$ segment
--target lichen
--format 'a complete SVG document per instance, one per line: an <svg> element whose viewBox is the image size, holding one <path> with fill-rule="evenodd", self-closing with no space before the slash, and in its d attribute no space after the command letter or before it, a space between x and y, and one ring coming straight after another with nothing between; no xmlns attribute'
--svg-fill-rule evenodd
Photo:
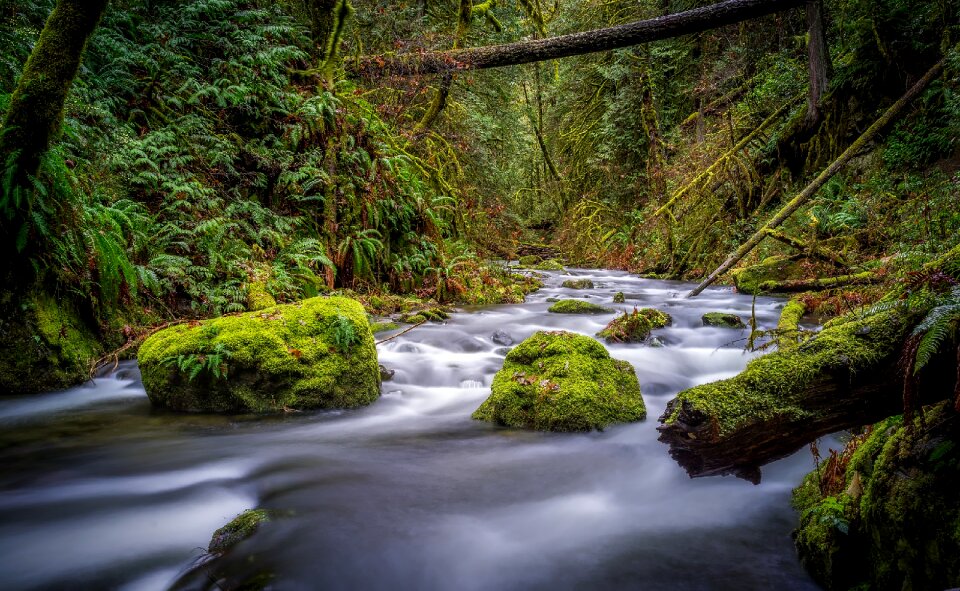
<svg viewBox="0 0 960 591"><path fill-rule="evenodd" d="M710 312L702 315L702 321L704 326L739 329L746 328L746 325L740 317L734 314L718 312Z"/></svg>
<svg viewBox="0 0 960 591"><path fill-rule="evenodd" d="M896 311L887 311L866 318L850 315L826 328L802 345L788 350L775 352L751 361L743 372L732 378L694 387L682 392L671 402L664 420L666 424L674 423L681 411L706 416L715 424L719 436L731 433L741 425L753 421L770 420L778 416L801 418L808 413L802 406L802 393L807 386L825 375L834 374L848 375L863 371L871 371L876 363L896 356L906 331L907 321Z"/></svg>
<svg viewBox="0 0 960 591"><path fill-rule="evenodd" d="M601 314L613 312L612 310L596 304L580 300L570 300L564 299L553 304L547 312L563 314Z"/></svg>
<svg viewBox="0 0 960 591"><path fill-rule="evenodd" d="M637 378L629 362L612 359L602 344L586 336L560 331L556 332L538 332L507 353L503 367L494 378L491 395L473 414L473 418L503 425L549 431L586 431L605 428L608 424L642 420L646 414Z"/></svg>
<svg viewBox="0 0 960 591"><path fill-rule="evenodd" d="M624 314L614 319L603 329L596 334L610 343L621 343L640 342L646 339L653 329L662 328L672 323L672 319L670 315L655 309L649 308L639 309L635 308L632 312Z"/></svg>
<svg viewBox="0 0 960 591"><path fill-rule="evenodd" d="M585 289L594 289L594 283L589 279L572 279L570 280L566 280L562 283L562 287L566 288L582 290Z"/></svg>
<svg viewBox="0 0 960 591"><path fill-rule="evenodd" d="M260 311L171 327L153 335L142 344L138 356L145 389L152 402L175 410L194 412L274 412L290 409L321 408L350 408L372 403L379 395L379 372L373 336L363 309L355 300L339 297L317 297L294 304L276 306ZM229 353L225 380L203 373L191 377L176 360L194 356L196 360L216 349Z"/></svg>

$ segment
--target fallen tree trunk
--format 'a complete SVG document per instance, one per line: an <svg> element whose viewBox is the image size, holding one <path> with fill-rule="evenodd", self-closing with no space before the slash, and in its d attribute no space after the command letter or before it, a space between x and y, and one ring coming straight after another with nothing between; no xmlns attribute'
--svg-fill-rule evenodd
<svg viewBox="0 0 960 591"><path fill-rule="evenodd" d="M693 476L733 474L757 483L762 465L786 456L819 437L840 430L868 424L903 411L903 383L897 369L903 343L912 325L905 313L895 309L862 319L847 317L838 319L803 344L753 360L742 373L733 378L695 387L682 392L670 402L660 420L660 441L670 444L670 455ZM949 370L935 375L944 376L943 383L924 382L924 394L934 400L952 396L954 374Z"/></svg>
<svg viewBox="0 0 960 591"><path fill-rule="evenodd" d="M363 56L346 67L364 75L398 75L405 76L510 66L616 49L699 32L752 19L799 6L805 0L728 0L716 4L683 12L607 28L560 36L485 47L415 54Z"/></svg>
<svg viewBox="0 0 960 591"><path fill-rule="evenodd" d="M848 267L851 265L842 256L828 249L815 245L806 243L798 239L772 229L767 229L765 233L770 237L774 239L790 246L802 252L807 253L811 256L825 261L830 262L842 267Z"/></svg>
<svg viewBox="0 0 960 591"><path fill-rule="evenodd" d="M815 291L851 286L876 284L883 281L883 277L873 272L864 272L854 274L831 277L808 279L791 279L780 281L764 281L759 284L759 292L792 292Z"/></svg>
<svg viewBox="0 0 960 591"><path fill-rule="evenodd" d="M899 99L832 163L750 238L735 251L686 297L695 297L753 250L767 235L768 231L777 228L818 192L820 188L852 159L889 124L896 118L906 105L919 95L934 78L942 71L945 61L941 60L936 64Z"/></svg>

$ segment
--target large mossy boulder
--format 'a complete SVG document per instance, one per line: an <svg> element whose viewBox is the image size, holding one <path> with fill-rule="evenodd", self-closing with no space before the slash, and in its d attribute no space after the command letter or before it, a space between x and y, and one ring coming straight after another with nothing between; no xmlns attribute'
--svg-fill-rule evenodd
<svg viewBox="0 0 960 591"><path fill-rule="evenodd" d="M380 375L373 336L360 302L342 297L317 297L293 304L275 306L260 311L171 327L153 335L141 345L138 357L145 389L153 404L179 411L196 412L276 412L289 409L348 408L369 404L379 397Z"/></svg>
<svg viewBox="0 0 960 591"><path fill-rule="evenodd" d="M631 313L626 312L612 321L596 335L604 339L609 343L634 343L644 341L650 334L652 330L665 327L672 323L672 317L668 314L652 308L634 309Z"/></svg>
<svg viewBox="0 0 960 591"><path fill-rule="evenodd" d="M0 394L29 394L62 389L81 383L89 379L92 364L103 351L97 337L73 305L67 300L42 292L37 292L24 297L12 298L15 302L3 304L0 315Z"/></svg>
<svg viewBox="0 0 960 591"><path fill-rule="evenodd" d="M594 339L573 332L537 332L508 353L503 367L494 378L491 395L473 414L473 418L508 426L528 428L544 431L587 431L603 428L610 424L642 420L646 413L637 378L631 363L611 358L605 347Z"/></svg>
<svg viewBox="0 0 960 591"><path fill-rule="evenodd" d="M794 492L794 505L800 512L800 527L793 534L801 560L814 578L829 591L854 589L937 590L960 587L960 505L957 501L960 488L960 415L947 402L928 410L922 422L918 417L909 429L900 416L888 419L874 426L869 438L855 438L842 453L827 458Z"/></svg>
<svg viewBox="0 0 960 591"><path fill-rule="evenodd" d="M757 295L763 291L762 284L768 281L780 281L804 277L804 273L800 265L794 258L783 256L773 256L767 258L755 265L733 269L730 274L738 291L746 294Z"/></svg>

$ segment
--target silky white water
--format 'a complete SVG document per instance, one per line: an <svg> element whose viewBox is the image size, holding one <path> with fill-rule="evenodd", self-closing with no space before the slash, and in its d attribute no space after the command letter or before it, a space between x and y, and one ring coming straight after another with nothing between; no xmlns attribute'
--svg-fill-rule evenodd
<svg viewBox="0 0 960 591"><path fill-rule="evenodd" d="M522 304L461 311L445 324L429 323L380 346L380 362L397 373L377 403L361 410L299 413L278 417L178 415L150 408L132 363L84 388L0 402L0 570L3 589L165 589L203 551L213 531L247 508L262 507L286 512L238 547L230 559L241 565L249 555L275 573L275 589L605 589L686 590L817 589L796 560L790 535L797 518L789 504L790 491L813 465L806 450L767 467L759 487L733 477L690 479L657 440L657 419L669 399L681 389L737 374L756 353L743 352L748 331L703 327L700 318L707 311L733 312L748 320L753 307L760 329L775 326L783 300L738 295L722 287L685 300L688 284L640 279L615 271L573 270L569 273L595 281L592 291L560 288L565 273L549 273L545 287ZM648 410L648 420L588 434L551 434L504 428L471 420L469 415L483 400L508 348L491 342L493 332L501 329L518 342L538 330L567 330L593 335L614 316L551 315L545 311L553 297L578 297L621 310L653 306L673 315L673 326L654 332L665 346L613 345L611 355L634 363ZM610 303L618 290L626 293L626 304Z"/></svg>

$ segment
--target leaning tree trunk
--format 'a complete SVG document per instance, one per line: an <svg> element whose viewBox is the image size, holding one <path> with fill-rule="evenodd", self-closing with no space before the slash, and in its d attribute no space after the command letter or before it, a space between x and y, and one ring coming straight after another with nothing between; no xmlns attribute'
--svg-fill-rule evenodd
<svg viewBox="0 0 960 591"><path fill-rule="evenodd" d="M108 0L59 0L47 21L21 75L0 131L0 192L0 224L5 272L7 276L13 270L30 268L26 260L30 252L24 252L30 244L26 237L34 195L32 179L38 173L43 156L60 135L64 117L64 105L80 66L85 47L106 9ZM24 277L14 277L22 282Z"/></svg>
<svg viewBox="0 0 960 591"><path fill-rule="evenodd" d="M715 4L679 13L602 29L543 39L538 39L494 46L417 54L368 56L362 57L352 66L359 73L369 75L411 75L501 67L554 59L626 47L703 31L789 9L800 5L805 0L729 0Z"/></svg>

